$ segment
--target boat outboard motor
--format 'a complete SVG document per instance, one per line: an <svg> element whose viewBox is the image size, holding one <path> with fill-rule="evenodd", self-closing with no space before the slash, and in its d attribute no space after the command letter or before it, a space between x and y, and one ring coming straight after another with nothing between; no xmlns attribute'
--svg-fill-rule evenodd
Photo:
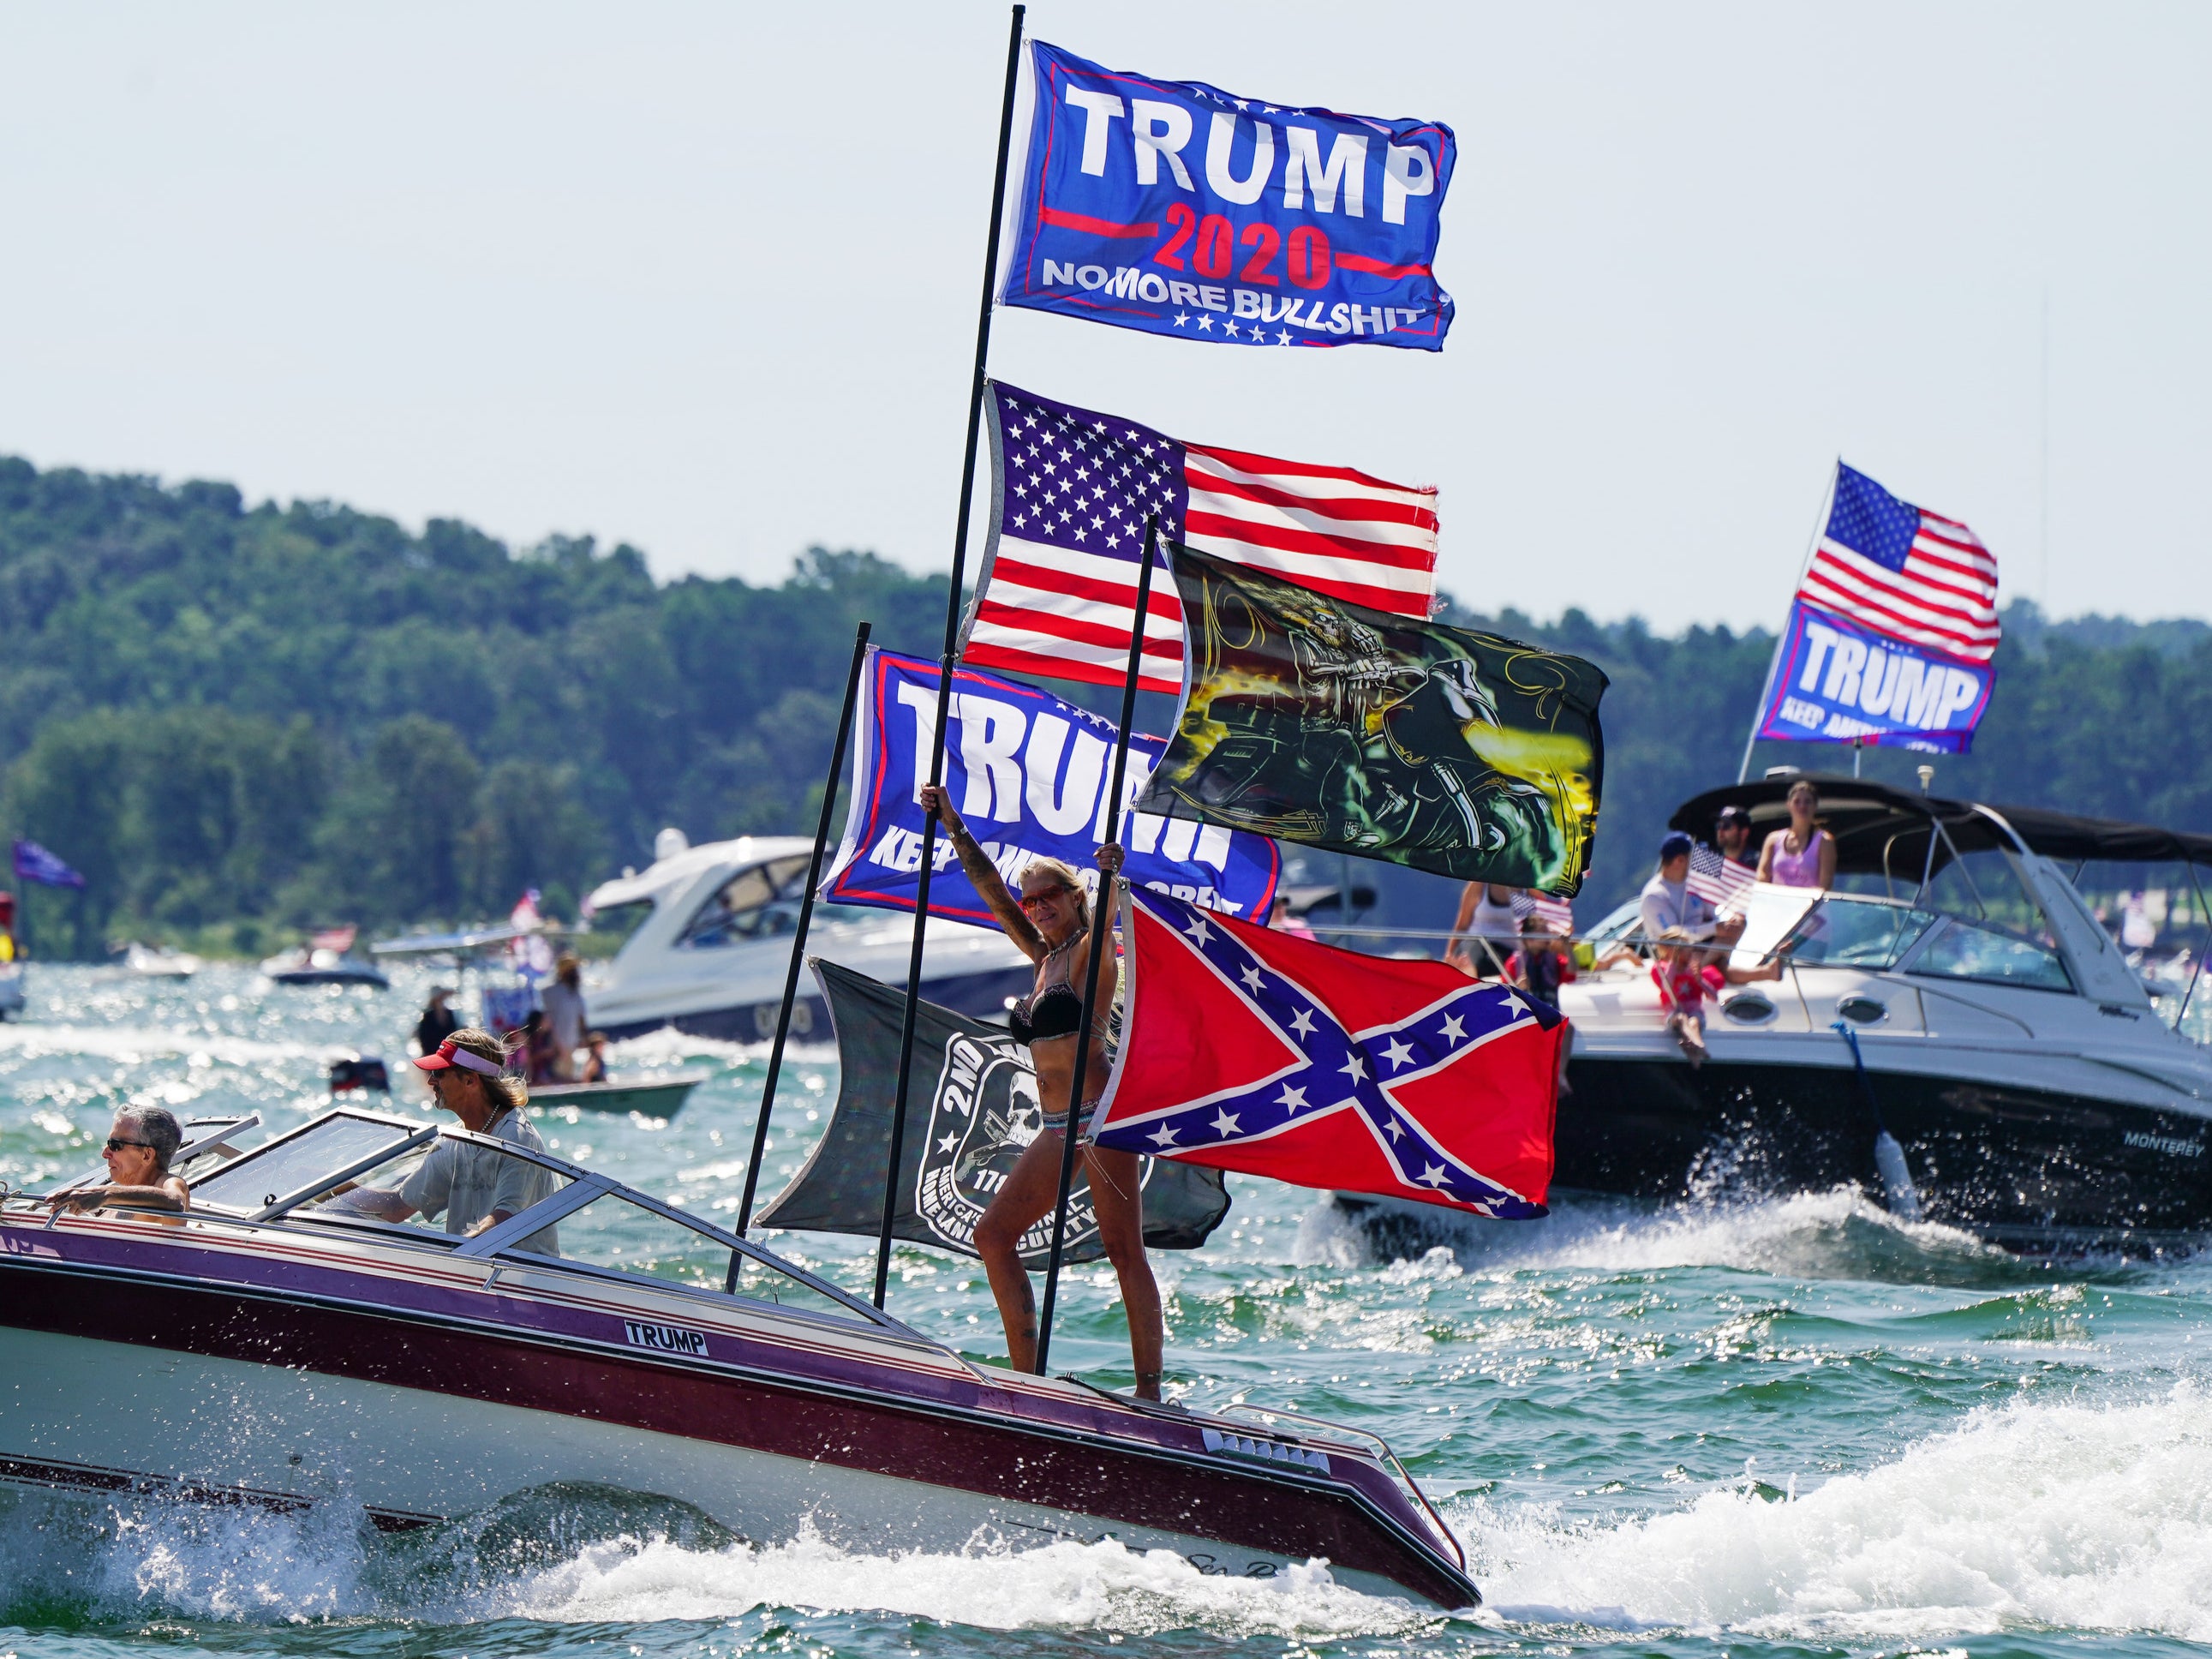
<svg viewBox="0 0 2212 1659"><path fill-rule="evenodd" d="M380 1057L364 1055L354 1058L335 1060L329 1067L329 1088L333 1095L356 1091L374 1091L390 1094L391 1088L387 1067Z"/></svg>
<svg viewBox="0 0 2212 1659"><path fill-rule="evenodd" d="M1856 1034L1846 1020L1838 1018L1830 1027L1844 1038L1852 1053L1856 1074L1875 1125L1875 1159L1887 1206L1892 1213L1908 1222L1922 1219L1920 1201L1901 1146L1886 1127L1863 1060Z"/></svg>

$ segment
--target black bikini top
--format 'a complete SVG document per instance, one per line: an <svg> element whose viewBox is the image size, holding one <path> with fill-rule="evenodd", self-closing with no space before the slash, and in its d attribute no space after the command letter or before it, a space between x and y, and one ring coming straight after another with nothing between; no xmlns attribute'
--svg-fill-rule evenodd
<svg viewBox="0 0 2212 1659"><path fill-rule="evenodd" d="M1065 981L1048 985L1024 1003L1017 1003L1009 1012L1009 1030L1015 1042L1027 1047L1036 1041L1073 1036L1081 1028L1082 997Z"/></svg>

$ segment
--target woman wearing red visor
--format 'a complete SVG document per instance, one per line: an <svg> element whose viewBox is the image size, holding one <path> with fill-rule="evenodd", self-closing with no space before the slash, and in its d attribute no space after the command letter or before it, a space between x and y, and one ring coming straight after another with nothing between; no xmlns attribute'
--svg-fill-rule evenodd
<svg viewBox="0 0 2212 1659"><path fill-rule="evenodd" d="M550 1195L556 1177L543 1166L461 1141L440 1140L418 1168L396 1189L361 1188L338 1200L357 1212L396 1224L418 1213L428 1220L442 1218L445 1232L474 1236ZM415 1060L439 1106L455 1114L465 1129L532 1151L544 1151L542 1139L520 1112L526 1097L523 1083L505 1072L505 1052L497 1039L480 1029L465 1028L445 1038L434 1051ZM550 1254L557 1253L548 1231L522 1243L522 1247Z"/></svg>

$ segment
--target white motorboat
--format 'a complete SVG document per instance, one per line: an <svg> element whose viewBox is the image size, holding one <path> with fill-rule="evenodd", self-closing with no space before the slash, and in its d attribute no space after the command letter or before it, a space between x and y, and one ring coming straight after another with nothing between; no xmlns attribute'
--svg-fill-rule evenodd
<svg viewBox="0 0 2212 1659"><path fill-rule="evenodd" d="M380 969L352 953L357 930L346 927L319 932L296 950L269 957L259 964L259 971L275 983L291 986L362 985L389 989L389 981Z"/></svg>
<svg viewBox="0 0 2212 1659"><path fill-rule="evenodd" d="M586 1002L592 1025L618 1039L669 1026L697 1035L741 1042L772 1036L783 993L812 843L799 837L748 837L690 847L676 833L664 830L653 866L605 883L591 895L586 906L597 920L635 906L651 907L606 970L586 980ZM1011 941L997 931L932 918L927 926L921 989L926 999L977 1017L994 1017L1030 988L1034 969ZM891 984L904 985L910 957L912 919L895 912L817 904L809 929L808 952ZM793 1007L793 1036L827 1039L830 1026L819 996L807 994Z"/></svg>
<svg viewBox="0 0 2212 1659"><path fill-rule="evenodd" d="M189 980L204 965L198 956L167 946L154 947L135 941L124 946L119 964L128 972L145 978Z"/></svg>
<svg viewBox="0 0 2212 1659"><path fill-rule="evenodd" d="M1460 1608L1480 1601L1456 1542L1376 1437L1277 1411L1211 1416L975 1363L753 1243L579 1164L409 1118L341 1107L243 1153L182 1160L194 1201L185 1218L125 1211L58 1212L17 1194L0 1203L0 1480L32 1488L362 1516L388 1531L431 1525L531 1490L585 1481L682 1501L757 1543L786 1542L809 1528L854 1549L945 1551L1106 1540L1179 1553L1206 1572L1267 1579L1319 1557L1349 1586ZM392 1188L443 1137L477 1159L520 1160L543 1200L472 1237L372 1219L348 1202L356 1187ZM232 1124L191 1127L202 1146L243 1133Z"/></svg>
<svg viewBox="0 0 2212 1659"><path fill-rule="evenodd" d="M1757 885L1742 903L1747 925L1731 965L1782 963L1782 980L1726 988L1709 1018L1709 1060L1694 1069L1664 1028L1656 986L1640 963L1563 986L1559 1003L1575 1026L1570 1083L1558 1116L1556 1188L1667 1197L1726 1180L1762 1189L1803 1189L1856 1181L1904 1208L2024 1249L2189 1247L2212 1237L2212 1054L2185 1032L2203 1029L2196 979L2151 991L2076 886L2090 866L2116 866L2121 887L2142 887L2146 867L2179 868L2203 920L2194 864L2212 862L2212 838L2052 812L1929 798L1846 777L1815 777L1822 815L1839 849L1837 891ZM1747 809L1757 837L1787 823L1788 777L1713 791L1682 805L1674 827L1707 835L1722 805ZM1595 931L1600 941L1633 925L1632 905ZM1877 1164L1885 1133L1902 1152L1902 1170Z"/></svg>

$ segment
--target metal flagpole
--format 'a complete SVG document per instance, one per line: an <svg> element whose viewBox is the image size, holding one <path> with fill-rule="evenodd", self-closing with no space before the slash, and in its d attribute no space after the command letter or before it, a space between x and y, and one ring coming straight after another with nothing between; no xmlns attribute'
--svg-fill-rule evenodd
<svg viewBox="0 0 2212 1659"><path fill-rule="evenodd" d="M748 1231L787 1036L803 966L811 918L848 743L871 629L869 622L858 624L847 684L793 942L785 991L772 1045L735 1231L742 1238ZM732 1291L738 1261L733 1253L730 1271Z"/></svg>
<svg viewBox="0 0 2212 1659"><path fill-rule="evenodd" d="M972 494L976 464L1014 105L1016 97L1025 6L1012 6L1000 133L985 259L963 473L958 500L937 714L928 780L933 786L942 782L947 719L951 698ZM902 1155L912 1057L938 823L933 812L925 821L901 1038L896 1096L888 1153L873 1298L877 1309L884 1306L896 1206L898 1171Z"/></svg>
<svg viewBox="0 0 2212 1659"><path fill-rule="evenodd" d="M1789 630L1786 620L1782 634L1778 638L1743 751L1737 781L1740 785L1746 781L1760 721L1771 696ZM1840 465L1839 457L1836 467L1832 469L1831 477L1804 559L1801 562L1800 583L1823 534L1829 518Z"/></svg>
<svg viewBox="0 0 2212 1659"><path fill-rule="evenodd" d="M1046 1376L1050 1336L1065 1243L1067 1213L1080 1130L1079 1121L1102 959L1111 948L1111 908L1114 878L1103 873L1097 900L1093 906L1091 944L1061 1158L1054 1225L1036 1351L1035 1374ZM1157 540L1158 515L1147 514L1144 557L1138 586L1132 641L1108 796L1108 838L1119 840L1126 761L1146 640L1149 599Z"/></svg>

